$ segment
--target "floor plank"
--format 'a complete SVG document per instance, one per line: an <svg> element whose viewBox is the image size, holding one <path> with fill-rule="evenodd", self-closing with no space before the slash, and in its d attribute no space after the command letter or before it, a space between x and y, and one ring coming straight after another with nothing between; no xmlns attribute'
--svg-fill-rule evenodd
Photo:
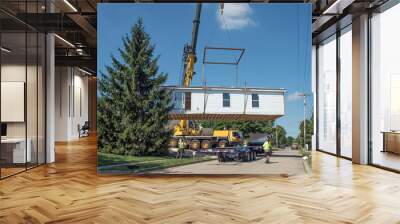
<svg viewBox="0 0 400 224"><path fill-rule="evenodd" d="M96 139L91 137L66 144L56 144L56 163L40 167L0 181L0 223L400 223L400 175L369 166L354 165L349 161L318 152L313 153L313 175L298 175L286 177L275 176L261 177L180 177L148 177L96 175Z"/></svg>

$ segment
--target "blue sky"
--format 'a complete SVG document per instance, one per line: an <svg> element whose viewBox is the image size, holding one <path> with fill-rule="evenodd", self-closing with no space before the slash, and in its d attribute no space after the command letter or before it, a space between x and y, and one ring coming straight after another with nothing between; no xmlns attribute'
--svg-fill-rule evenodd
<svg viewBox="0 0 400 224"><path fill-rule="evenodd" d="M221 17L219 11L219 4L203 4L197 49L198 61L195 67L196 72L192 84L194 86L202 84L201 77L201 64L204 46L246 48L245 53L238 67L239 86L274 88L283 88L287 89L286 98L286 115L276 120L278 124L284 126L290 136L297 136L299 123L303 118L303 100L295 93L302 92L311 93L311 4L229 4L225 3L223 16ZM110 64L111 54L119 58L117 49L122 47L122 37L129 32L131 27L139 17L143 18L146 31L150 34L152 43L156 46L154 55L159 55L159 71L169 73L167 84L175 85L179 84L181 73L181 66L183 46L191 41L192 23L196 4L98 4L98 65L99 71L105 72L105 66ZM235 86L235 66L220 65L205 65L204 74L208 86ZM234 54L211 54L212 58L226 60L234 60ZM309 97L308 117L312 110L312 99Z"/></svg>

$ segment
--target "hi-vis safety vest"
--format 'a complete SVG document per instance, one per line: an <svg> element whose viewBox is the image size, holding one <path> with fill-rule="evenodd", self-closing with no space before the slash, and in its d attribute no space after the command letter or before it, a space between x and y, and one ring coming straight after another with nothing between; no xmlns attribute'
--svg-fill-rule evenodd
<svg viewBox="0 0 400 224"><path fill-rule="evenodd" d="M182 140L179 140L178 144L178 148L180 149L184 149L186 146L186 142Z"/></svg>
<svg viewBox="0 0 400 224"><path fill-rule="evenodd" d="M269 152L270 150L270 143L267 141L263 144L263 148L265 152Z"/></svg>

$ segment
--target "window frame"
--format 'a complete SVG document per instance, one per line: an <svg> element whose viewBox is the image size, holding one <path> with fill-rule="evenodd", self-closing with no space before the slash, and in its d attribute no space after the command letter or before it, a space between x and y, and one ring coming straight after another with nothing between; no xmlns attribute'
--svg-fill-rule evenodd
<svg viewBox="0 0 400 224"><path fill-rule="evenodd" d="M228 93L224 92L223 94L222 92L222 104L223 108L229 108L230 106L230 102L231 96L230 98L230 93Z"/></svg>
<svg viewBox="0 0 400 224"><path fill-rule="evenodd" d="M260 108L260 104L259 95L258 93L253 93L251 94L252 100L252 108ZM258 99L255 99L255 95L256 97Z"/></svg>

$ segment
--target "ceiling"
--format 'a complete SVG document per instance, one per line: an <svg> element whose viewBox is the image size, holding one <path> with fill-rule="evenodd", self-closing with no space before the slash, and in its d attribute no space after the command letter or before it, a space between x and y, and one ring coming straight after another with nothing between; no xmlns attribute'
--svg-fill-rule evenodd
<svg viewBox="0 0 400 224"><path fill-rule="evenodd" d="M96 64L97 20L97 14L96 7L97 3L158 2L177 2L172 0L155 0L153 1L145 0L49 0L42 0L1 0L0 5L0 23L3 32L17 32L29 28L30 30L42 32L53 32L59 35L55 38L56 50L56 65L62 65L79 66L96 73ZM375 8L388 0L281 0L254 0L245 2L264 3L311 3L313 8L312 27L313 42L316 43L320 39L330 35L335 32L339 20L349 21L351 24L351 17L361 12ZM209 0L203 2L213 2L220 3L220 1ZM345 26L347 22L342 22L341 26ZM232 0L228 2L244 2Z"/></svg>

